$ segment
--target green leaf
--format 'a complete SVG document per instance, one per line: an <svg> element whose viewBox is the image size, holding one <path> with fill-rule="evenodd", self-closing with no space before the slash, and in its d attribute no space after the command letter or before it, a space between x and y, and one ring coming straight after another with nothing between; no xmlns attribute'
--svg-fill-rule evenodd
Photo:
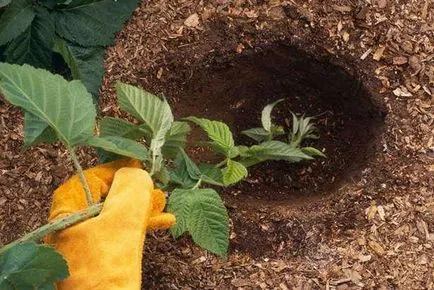
<svg viewBox="0 0 434 290"><path fill-rule="evenodd" d="M146 147L136 141L121 137L117 136L106 136L104 137L92 137L87 140L85 144L95 147L101 148L109 152L114 153L119 155L133 158L144 161L148 159L148 153Z"/></svg>
<svg viewBox="0 0 434 290"><path fill-rule="evenodd" d="M170 228L172 235L176 238L180 237L183 234L188 231L187 224L187 219L190 214L191 210L191 206L193 202L195 193L198 189L194 190L188 189L182 189L176 188L170 195L168 201L167 212L174 214L176 218L176 224Z"/></svg>
<svg viewBox="0 0 434 290"><path fill-rule="evenodd" d="M185 152L184 150L181 150L181 155L186 166L186 169L189 175L192 179L197 180L201 177L202 173L201 172L197 166L189 157Z"/></svg>
<svg viewBox="0 0 434 290"><path fill-rule="evenodd" d="M143 137L145 134L138 125L123 120L118 118L106 117L100 121L100 136L104 137L105 136L118 136L123 137L134 140Z"/></svg>
<svg viewBox="0 0 434 290"><path fill-rule="evenodd" d="M177 223L170 230L176 238L188 231L192 237L193 241L200 246L222 257L226 257L229 244L229 220L227 211L218 193L212 189L195 189L187 190L175 189L169 198L168 207L168 211L174 214L177 219Z"/></svg>
<svg viewBox="0 0 434 290"><path fill-rule="evenodd" d="M188 156L182 149L174 162L176 165L176 169L171 172L171 181L182 186L184 188L190 188L194 187L199 179L206 183L215 185L220 186L224 186L223 181L223 176L221 170L214 165L208 164L204 164L196 165Z"/></svg>
<svg viewBox="0 0 434 290"><path fill-rule="evenodd" d="M170 129L173 123L174 119L169 105L165 99L164 99L162 108L161 113L161 117L158 124L158 129L155 131L153 131L150 147L150 150L152 154L152 168L151 172L160 170L163 162L162 148L165 143L165 138L167 133Z"/></svg>
<svg viewBox="0 0 434 290"><path fill-rule="evenodd" d="M271 118L271 113L273 109L276 105L284 100L285 99L280 99L264 107L263 111L262 109L261 119L262 125L265 130L269 132L271 132L272 121Z"/></svg>
<svg viewBox="0 0 434 290"><path fill-rule="evenodd" d="M113 44L114 38L116 33L121 30L124 22L129 19L130 15L138 4L138 0L124 0L120 1L108 0L82 0L78 1L73 1L68 5L55 9L56 27L56 32L62 37L69 41L86 47L91 46L105 46Z"/></svg>
<svg viewBox="0 0 434 290"><path fill-rule="evenodd" d="M228 160L227 165L222 171L223 175L223 184L227 186L238 182L247 177L248 173L247 168L242 164L238 162L232 160Z"/></svg>
<svg viewBox="0 0 434 290"><path fill-rule="evenodd" d="M291 112L293 121L292 128L292 136L295 136L298 132L299 125L299 121L297 117L294 113Z"/></svg>
<svg viewBox="0 0 434 290"><path fill-rule="evenodd" d="M56 289L55 285L46 285L42 287L37 288L39 289L37 290L56 290Z"/></svg>
<svg viewBox="0 0 434 290"><path fill-rule="evenodd" d="M27 148L40 142L52 143L57 140L57 136L54 130L50 127L43 121L39 118L30 113L26 112L24 119L24 130L25 134L24 139L24 144L26 148Z"/></svg>
<svg viewBox="0 0 434 290"><path fill-rule="evenodd" d="M222 122L209 120L204 118L190 117L185 118L199 126L207 133L208 137L212 140L212 144L216 147L216 149L227 156L229 155L230 150L234 147L234 143L233 136L229 128L226 124Z"/></svg>
<svg viewBox="0 0 434 290"><path fill-rule="evenodd" d="M143 131L140 126L118 118L106 117L100 120L100 137L113 136L117 136L135 140L144 136L147 133ZM104 149L97 148L97 154L99 159L101 163L111 162L122 158L122 156L109 152L102 150Z"/></svg>
<svg viewBox="0 0 434 290"><path fill-rule="evenodd" d="M285 131L283 127L281 126L277 126L273 124L272 124L271 128L272 138L276 137L277 136L284 135L285 133Z"/></svg>
<svg viewBox="0 0 434 290"><path fill-rule="evenodd" d="M98 46L88 46L84 47L70 42L61 38L56 38L54 42L54 51L60 53L70 69L73 78L81 80L87 88L94 96L98 96L104 72L103 63L104 51L104 47Z"/></svg>
<svg viewBox="0 0 434 290"><path fill-rule="evenodd" d="M187 144L187 139L189 132L190 134L191 129L188 123L184 122L174 121L170 129L166 134L165 138L165 142L162 148L162 152L164 156L171 158L176 157L180 150L185 148Z"/></svg>
<svg viewBox="0 0 434 290"><path fill-rule="evenodd" d="M50 68L52 61L52 51L54 35L54 23L51 15L44 7L38 7L36 10L37 13L30 26L7 46L5 53L7 62L12 63L22 64L26 63L36 67L45 68Z"/></svg>
<svg viewBox="0 0 434 290"><path fill-rule="evenodd" d="M181 149L179 154L176 158L174 162L176 165L176 169L171 172L171 181L180 185L185 188L190 188L194 186L201 177L202 174L195 163L191 160L184 150Z"/></svg>
<svg viewBox="0 0 434 290"><path fill-rule="evenodd" d="M34 68L28 65L21 66L2 63L0 65L0 89L3 93L7 101L25 110L49 125L56 133L59 139L70 147L72 147L85 141L92 135L96 116L96 112L92 101L92 97L80 81L74 81L68 82L60 76L52 74L44 70Z"/></svg>
<svg viewBox="0 0 434 290"><path fill-rule="evenodd" d="M0 289L54 289L53 284L68 277L68 267L66 262L61 255L52 248L44 245L38 245L34 243L18 244L11 248L0 256Z"/></svg>
<svg viewBox="0 0 434 290"><path fill-rule="evenodd" d="M11 2L11 0L0 0L0 8L2 8L10 4Z"/></svg>
<svg viewBox="0 0 434 290"><path fill-rule="evenodd" d="M106 151L100 148L95 148L96 153L98 157L99 162L102 164L118 160L123 158L122 156L117 154Z"/></svg>
<svg viewBox="0 0 434 290"><path fill-rule="evenodd" d="M239 153L240 156L245 156L246 152L247 152L251 149L249 147L242 145L238 146L237 146Z"/></svg>
<svg viewBox="0 0 434 290"><path fill-rule="evenodd" d="M159 185L158 183L158 187L161 189L163 189L169 184L171 177L170 178L170 173L168 170L166 166L162 166L160 170L161 171L156 172L153 177L154 178L161 183Z"/></svg>
<svg viewBox="0 0 434 290"><path fill-rule="evenodd" d="M183 188L190 188L194 187L198 180L196 179L191 178L187 170L186 164L181 160L182 161L178 161L179 162L177 166L174 170L170 170L169 172L170 176L170 180L171 182L181 186ZM175 161L176 164L178 162L176 161Z"/></svg>
<svg viewBox="0 0 434 290"><path fill-rule="evenodd" d="M326 155L321 151L315 148L311 147L302 147L301 149L303 153L304 153L310 156L315 157L313 156L318 156L326 158Z"/></svg>
<svg viewBox="0 0 434 290"><path fill-rule="evenodd" d="M119 104L121 109L131 114L144 123L149 129L153 138L160 134L164 133L163 136L170 130L173 120L173 116L171 112L170 107L167 102L150 93L131 85L119 82L116 85L116 90Z"/></svg>
<svg viewBox="0 0 434 290"><path fill-rule="evenodd" d="M263 128L257 127L259 128L254 128L242 131L241 133L253 139L258 142L261 142L266 140L269 139L272 134L272 133L267 131Z"/></svg>
<svg viewBox="0 0 434 290"><path fill-rule="evenodd" d="M233 146L235 147L232 147L229 151L227 155L228 158L232 159L238 157L240 154L239 147L237 146Z"/></svg>
<svg viewBox="0 0 434 290"><path fill-rule="evenodd" d="M203 248L208 250L222 257L226 258L229 244L229 220L227 211L218 193L212 189L201 189L196 195L191 206L189 215L187 218L187 228L194 242Z"/></svg>
<svg viewBox="0 0 434 290"><path fill-rule="evenodd" d="M264 142L258 145L254 145L241 155L244 159L240 162L247 166L250 166L257 163L268 160L285 160L291 162L298 162L305 159L309 160L313 158L309 156L302 152L299 148L295 148L286 143L279 141L270 141Z"/></svg>
<svg viewBox="0 0 434 290"><path fill-rule="evenodd" d="M296 147L298 147L303 140L306 139L317 139L320 137L315 133L317 129L313 123L312 120L315 118L311 117L305 117L303 116L299 118L297 118L295 114L292 113L293 119L293 128L291 133L289 137L290 143L291 141L291 146Z"/></svg>
<svg viewBox="0 0 434 290"><path fill-rule="evenodd" d="M223 179L223 174L220 168L218 168L214 165L210 164L199 164L198 167L202 174L201 177L202 181L206 183L218 186L224 186Z"/></svg>
<svg viewBox="0 0 434 290"><path fill-rule="evenodd" d="M314 128L315 128L313 123L311 122L312 118L313 117L300 117L299 121L299 125L298 132L303 136L308 135L306 134L312 133Z"/></svg>
<svg viewBox="0 0 434 290"><path fill-rule="evenodd" d="M69 2L72 0L44 0L40 1L42 5L43 5L48 8L52 9L57 5L64 4L65 2Z"/></svg>
<svg viewBox="0 0 434 290"><path fill-rule="evenodd" d="M139 88L126 84L118 82L116 86L118 101L121 108L133 115L140 120L143 121L152 134L152 138L150 146L150 150L152 154L152 171L158 172L162 163L162 154L161 149L165 142L166 135L172 126L174 119L169 105L165 99L163 100Z"/></svg>
<svg viewBox="0 0 434 290"><path fill-rule="evenodd" d="M6 11L1 15L0 22L0 46L6 44L24 32L30 25L35 17L35 13L32 7L32 1L28 0L14 0L11 5L7 7ZM6 5L8 4L6 0Z"/></svg>

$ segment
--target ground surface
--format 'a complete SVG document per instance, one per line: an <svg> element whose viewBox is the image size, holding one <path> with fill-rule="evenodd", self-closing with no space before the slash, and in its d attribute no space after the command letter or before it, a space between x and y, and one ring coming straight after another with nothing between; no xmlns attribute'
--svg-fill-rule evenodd
<svg viewBox="0 0 434 290"><path fill-rule="evenodd" d="M270 101L283 97L287 98L275 117L284 124L289 111L317 115L321 139L312 143L328 155L328 159L290 167L285 164L271 164L255 169L245 182L223 193L232 220L231 251L225 263L193 246L188 237L176 242L166 233L152 233L147 240L143 270L143 289L230 289L351 289L368 288L391 289L434 289L434 38L434 4L429 0L407 1L378 0L354 1L347 0L319 1L240 0L190 1L157 0L151 2L143 1L113 47L108 49L106 59L107 72L102 91L101 108L105 115L121 115L114 101L113 84L117 80L139 85L152 92L165 95L173 106L177 117L193 114L227 121L234 132L258 125L260 108ZM8 242L45 222L52 190L68 177L70 162L61 147L49 146L24 151L22 144L22 114L0 100L0 244ZM89 166L97 162L92 154L82 153L83 162Z"/></svg>

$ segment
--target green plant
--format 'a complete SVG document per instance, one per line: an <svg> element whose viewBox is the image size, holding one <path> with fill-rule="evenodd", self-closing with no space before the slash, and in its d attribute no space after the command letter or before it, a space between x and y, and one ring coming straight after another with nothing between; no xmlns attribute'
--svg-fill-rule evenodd
<svg viewBox="0 0 434 290"><path fill-rule="evenodd" d="M115 35L121 28L123 24L130 16L139 0L124 0L120 1L106 0L23 0L6 1L2 0L0 7L7 7L0 15L0 61L11 63L22 64L26 63L36 67L52 70L56 67L52 54L57 53L61 55L68 66L73 78L82 80L87 89L96 97L102 80L104 47L113 44Z"/></svg>
<svg viewBox="0 0 434 290"><path fill-rule="evenodd" d="M271 118L271 114L274 107L279 103L283 101L283 99L280 99L266 106L263 110L261 115L261 119L262 127L254 128L243 131L242 133L248 136L258 142L267 140L271 140L276 137L285 134L284 130L282 126L278 126L273 123Z"/></svg>
<svg viewBox="0 0 434 290"><path fill-rule="evenodd" d="M62 256L51 248L44 245L40 245L30 242L31 243L19 244L11 248L0 256L0 289L50 289L54 290L53 282L64 279L68 276L68 267Z"/></svg>
<svg viewBox="0 0 434 290"><path fill-rule="evenodd" d="M90 146L96 148L100 159L105 162L126 156L141 160L159 187L169 191L168 211L174 213L177 218L177 224L170 230L176 239L187 232L198 245L222 257L226 257L229 243L229 220L227 211L221 198L214 188L205 188L206 184L217 186L228 186L238 182L247 177L248 167L269 160L283 160L294 162L311 159L316 155L324 156L322 152L310 147L300 147L303 139L312 137L315 129L310 118L294 118L294 129L289 135L291 139L288 143L274 139L285 135L284 129L272 123L271 116L272 109L279 101L265 107L262 113L263 130L267 132L266 136L259 138L247 130L249 136L260 143L250 146L236 145L231 131L225 123L192 116L179 121L175 121L168 102L141 89L124 83L117 83L116 92L120 108L135 117L139 123L132 123L118 118L106 117L100 120L99 135L94 135L96 115L91 95L79 80L68 81L58 75L54 75L44 70L25 65L0 64L0 89L7 101L22 108L26 114L24 145L29 146L42 142L50 143L58 140L64 144L70 155L87 195L90 208L46 225L16 241L0 249L0 283L14 284L17 278L24 279L25 268L18 267L12 278L10 264L2 261L14 259L18 247L27 247L43 256L48 255L56 258L58 254L51 248L38 246L28 242L36 242L46 235L98 214L102 207L101 204L94 205L81 167L75 155L75 151L78 146ZM199 126L206 134L209 141L204 144L223 159L217 164L195 164L186 152L190 130L189 122ZM31 281L25 282L34 287L41 284L49 289L54 281L67 277L67 271L63 260L55 258L57 262L47 266L42 263L33 264L33 269L45 269L53 273L44 283ZM33 261L32 255L21 258L27 261ZM56 271L62 267L61 273Z"/></svg>

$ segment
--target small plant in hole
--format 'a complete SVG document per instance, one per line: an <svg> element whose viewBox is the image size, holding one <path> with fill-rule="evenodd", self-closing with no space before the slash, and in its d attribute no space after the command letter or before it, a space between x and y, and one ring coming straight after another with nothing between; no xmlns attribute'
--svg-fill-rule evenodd
<svg viewBox="0 0 434 290"><path fill-rule="evenodd" d="M139 123L132 123L118 118L104 117L99 122L99 135L94 135L97 114L93 104L91 95L80 80L68 81L58 75L26 65L0 64L0 90L8 102L22 108L26 116L24 127L25 134L24 143L26 147L43 142L48 143L60 141L68 151L85 190L89 207L85 210L47 224L14 242L0 249L0 285L15 285L51 289L54 282L67 277L68 273L67 266L61 255L48 246L35 244L43 237L55 231L63 229L98 214L103 204L93 204L88 185L75 153L78 146L96 147L101 163L125 157L140 159L159 187L169 192L168 206L167 210L176 216L178 222L170 230L176 239L187 232L196 244L222 257L226 258L229 242L229 226L228 213L220 196L214 188L218 186L225 187L239 182L248 176L248 167L271 160L285 160L289 162L298 162L325 155L320 151L310 147L301 147L305 138L318 138L311 118L297 118L294 114L292 132L285 132L283 128L272 122L271 114L273 109L281 100L266 106L261 114L262 127L250 129L242 132L259 143L251 146L236 145L231 131L225 123L194 116L175 121L170 107L167 101L131 85L120 82L116 84L117 101L121 109L135 117ZM199 126L209 139L205 144L221 157L221 162L214 164L195 164L187 154L188 136L191 130L190 123ZM42 268L48 274L39 280L37 273ZM29 280L23 280L24 275L35 277Z"/></svg>

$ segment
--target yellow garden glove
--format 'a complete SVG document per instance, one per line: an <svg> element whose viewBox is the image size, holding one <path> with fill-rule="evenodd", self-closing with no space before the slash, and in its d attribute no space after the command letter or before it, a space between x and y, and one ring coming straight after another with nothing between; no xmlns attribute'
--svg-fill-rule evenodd
<svg viewBox="0 0 434 290"><path fill-rule="evenodd" d="M167 229L175 223L175 217L167 213L162 213L166 201L164 193L159 190L154 190L153 183L148 173L140 168L140 162L132 160L128 161L116 161L84 171L95 202L99 202L102 198L106 197L101 213L96 217L46 237L45 242L55 247L65 258L68 263L70 275L67 279L56 284L59 290L111 290L122 289L133 290L140 289L141 282L142 251L147 229ZM78 176L74 176L54 192L52 206L50 213L49 220L60 218L83 209L87 207L85 193Z"/></svg>

